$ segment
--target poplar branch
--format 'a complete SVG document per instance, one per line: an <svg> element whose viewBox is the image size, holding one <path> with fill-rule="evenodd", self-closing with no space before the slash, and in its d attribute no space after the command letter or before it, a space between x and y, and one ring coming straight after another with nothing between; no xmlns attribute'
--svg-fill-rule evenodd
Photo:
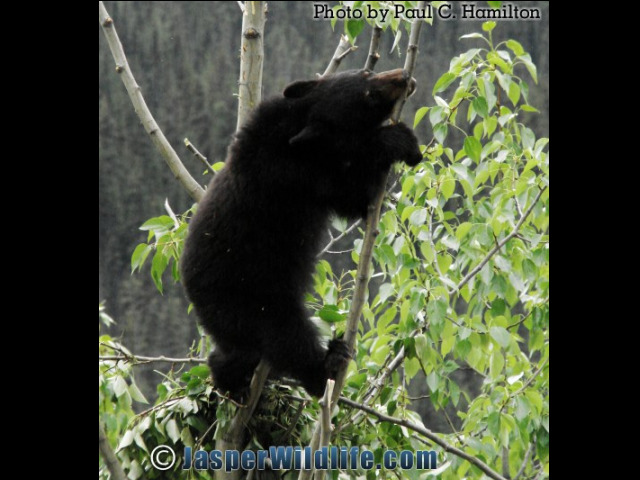
<svg viewBox="0 0 640 480"><path fill-rule="evenodd" d="M432 431L423 426L418 425L408 420L386 415L368 406L353 401L343 396L339 397L340 402L363 411L378 418L379 420L388 422L405 427L422 435L441 447L447 452L457 456L467 461L478 468L491 478L495 480L505 480L507 479L477 458L448 443Z"/></svg>
<svg viewBox="0 0 640 480"><path fill-rule="evenodd" d="M456 291L458 291L475 276L500 249L511 239L516 236L527 218L531 213L545 191L548 188L546 187L541 188L538 194L527 210L524 213L510 234L507 235L502 241L498 242L494 248L487 254L479 264L470 271L465 276L456 287ZM452 290L450 294L454 293Z"/></svg>
<svg viewBox="0 0 640 480"><path fill-rule="evenodd" d="M359 47L355 46L351 46L347 36L345 35L341 35L339 44L335 51L331 60L322 75L325 76L336 72L342 60L350 53L354 51Z"/></svg>
<svg viewBox="0 0 640 480"><path fill-rule="evenodd" d="M365 300L370 274L374 243L378 233L378 226L380 218L380 213L384 198L386 182L381 185L375 200L368 206L365 231L356 276L353 296L344 336L344 340L352 351L354 351L357 330ZM411 77L414 70L417 52L417 45L423 21L417 19L412 22L409 43L404 68ZM346 365L337 372L332 399L332 409L336 404L342 390L346 377L347 367ZM406 93L398 101L391 118L392 124L397 122L406 98ZM317 421L310 446L318 445L320 440L320 421ZM298 480L309 480L314 470L301 470ZM426 2L422 1L418 3L418 8L425 8Z"/></svg>
<svg viewBox="0 0 640 480"><path fill-rule="evenodd" d="M145 130L150 136L153 143L163 157L175 177L179 181L189 194L196 202L201 200L205 192L198 182L193 178L183 164L176 152L168 141L152 115L141 92L141 89L134 78L115 28L113 21L104 7L103 2L99 2L99 20L101 25L116 65L116 71L121 78L136 112Z"/></svg>
<svg viewBox="0 0 640 480"><path fill-rule="evenodd" d="M372 29L372 33L370 42L369 51L366 63L363 69L369 70L373 70L376 64L380 57L379 51L379 44L382 31L382 28L378 26L374 26Z"/></svg>
<svg viewBox="0 0 640 480"><path fill-rule="evenodd" d="M111 480L127 480L127 476L125 474L121 464L120 463L106 436L105 432L101 423L99 421L99 451L107 468L111 474Z"/></svg>

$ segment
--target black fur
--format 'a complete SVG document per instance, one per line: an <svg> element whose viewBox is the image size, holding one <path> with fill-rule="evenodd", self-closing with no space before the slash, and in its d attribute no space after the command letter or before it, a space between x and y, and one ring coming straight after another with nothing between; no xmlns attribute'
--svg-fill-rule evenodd
<svg viewBox="0 0 640 480"><path fill-rule="evenodd" d="M216 349L209 359L216 387L237 393L247 386L254 368L263 356L275 371L297 378L311 395L321 396L326 382L349 357L348 347L340 340L332 340L325 349L304 307L303 296L309 285L322 233L332 212L349 217L365 216L367 208L395 160L415 165L422 159L414 133L405 125L382 126L398 97L405 92L408 81L403 71L397 70L376 75L366 71L351 71L312 81L295 82L286 88L283 96L263 102L237 135L229 150L226 166L213 180L192 221L181 261L183 283L202 325L215 341Z"/></svg>

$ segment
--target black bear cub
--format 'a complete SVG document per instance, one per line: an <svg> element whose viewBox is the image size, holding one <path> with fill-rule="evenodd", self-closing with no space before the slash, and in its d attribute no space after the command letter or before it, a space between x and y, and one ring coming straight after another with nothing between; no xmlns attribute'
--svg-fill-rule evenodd
<svg viewBox="0 0 640 480"><path fill-rule="evenodd" d="M220 390L238 393L248 386L253 370L263 357L275 371L297 379L311 395L321 396L326 383L350 357L347 345L339 339L332 340L325 349L302 301L310 285L322 235L332 213L348 217L365 216L369 205L394 161L403 161L413 166L422 160L417 140L411 129L401 123L383 126L398 98L416 85L402 69L376 74L369 71L350 71L309 81L299 81L287 86L282 96L263 102L237 134L229 149L226 165L213 179L191 222L181 262L182 282L204 329L213 337L216 347L209 360L215 384Z"/></svg>

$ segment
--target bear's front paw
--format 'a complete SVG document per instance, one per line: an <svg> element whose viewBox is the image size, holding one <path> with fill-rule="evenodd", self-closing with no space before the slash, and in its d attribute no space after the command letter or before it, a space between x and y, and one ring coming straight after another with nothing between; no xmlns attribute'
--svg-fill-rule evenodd
<svg viewBox="0 0 640 480"><path fill-rule="evenodd" d="M335 379L337 372L349 362L352 357L350 347L341 339L334 339L329 342L327 352L325 358L325 370L327 374L327 378Z"/></svg>
<svg viewBox="0 0 640 480"><path fill-rule="evenodd" d="M413 131L405 124L401 122L394 125L384 127L384 135L383 139L386 149L392 158L391 161L403 161L409 165L414 166L421 162L423 157L419 147L418 141Z"/></svg>

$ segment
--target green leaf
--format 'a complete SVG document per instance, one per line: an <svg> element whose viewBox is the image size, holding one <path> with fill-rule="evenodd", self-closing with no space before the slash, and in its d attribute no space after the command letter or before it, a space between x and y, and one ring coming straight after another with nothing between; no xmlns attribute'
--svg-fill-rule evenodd
<svg viewBox="0 0 640 480"><path fill-rule="evenodd" d="M464 39L479 38L484 39L486 42L486 39L482 34L478 33L469 33L471 34L466 34L460 37L460 39Z"/></svg>
<svg viewBox="0 0 640 480"><path fill-rule="evenodd" d="M363 372L363 373L356 374L349 378L348 382L347 383L349 386L358 390L360 389L367 379L368 377L367 373Z"/></svg>
<svg viewBox="0 0 640 480"><path fill-rule="evenodd" d="M132 399L142 403L148 404L149 403L137 386L134 382L132 382L128 389Z"/></svg>
<svg viewBox="0 0 640 480"><path fill-rule="evenodd" d="M420 245L420 250L425 259L429 264L433 262L434 258L434 254L433 250L430 245L429 242L421 242Z"/></svg>
<svg viewBox="0 0 640 480"><path fill-rule="evenodd" d="M365 20L358 20L353 19L345 21L345 30L352 44L353 44L357 36L361 33L364 28L365 24Z"/></svg>
<svg viewBox="0 0 640 480"><path fill-rule="evenodd" d="M433 130L433 134L437 141L441 144L443 144L445 140L448 133L448 125L445 123L439 123L434 126Z"/></svg>
<svg viewBox="0 0 640 480"><path fill-rule="evenodd" d="M494 411L488 416L487 421L487 425L488 429L493 435L497 437L500 431L500 411Z"/></svg>
<svg viewBox="0 0 640 480"><path fill-rule="evenodd" d="M149 254L153 250L153 246L145 243L140 243L135 249L132 255L131 260L131 267L132 273L137 269L135 268L141 267Z"/></svg>
<svg viewBox="0 0 640 480"><path fill-rule="evenodd" d="M496 22L492 21L485 21L487 22L483 22L482 27L483 31L490 32L496 27Z"/></svg>
<svg viewBox="0 0 640 480"><path fill-rule="evenodd" d="M474 137L466 137L464 141L464 149L466 154L476 163L480 161L482 146L479 140Z"/></svg>
<svg viewBox="0 0 640 480"><path fill-rule="evenodd" d="M537 76L537 69L535 65L533 63L529 54L519 55L518 57L524 64L536 84L538 83Z"/></svg>
<svg viewBox="0 0 640 480"><path fill-rule="evenodd" d="M513 105L516 106L520 98L520 87L514 82L513 82L509 85L508 96Z"/></svg>
<svg viewBox="0 0 640 480"><path fill-rule="evenodd" d="M347 313L341 310L335 305L324 305L318 312L318 316L323 320L329 323L334 323L343 321L346 319Z"/></svg>
<svg viewBox="0 0 640 480"><path fill-rule="evenodd" d="M488 114L488 108L487 99L482 96L480 96L475 98L472 102L474 110L483 118L485 118Z"/></svg>
<svg viewBox="0 0 640 480"><path fill-rule="evenodd" d="M456 230L456 238L461 241L467 234L470 230L472 228L472 224L469 222L464 222L459 225L458 226Z"/></svg>
<svg viewBox="0 0 640 480"><path fill-rule="evenodd" d="M443 179L442 183L440 188L443 196L447 200L451 197L455 190L455 186L456 182L454 178L452 178L448 177Z"/></svg>
<svg viewBox="0 0 640 480"><path fill-rule="evenodd" d="M501 354L499 350L495 350L492 355L490 361L490 377L495 380L501 373L504 366L504 358L502 354Z"/></svg>
<svg viewBox="0 0 640 480"><path fill-rule="evenodd" d="M500 8L502 3L502 1L487 1L487 2L491 8Z"/></svg>
<svg viewBox="0 0 640 480"><path fill-rule="evenodd" d="M176 421L172 418L167 422L165 426L165 430L169 438L175 443L179 441L180 439L180 432L177 425Z"/></svg>
<svg viewBox="0 0 640 480"><path fill-rule="evenodd" d="M409 220L412 225L419 226L423 225L426 221L427 215L427 210L426 208L422 208L415 211L410 215Z"/></svg>
<svg viewBox="0 0 640 480"><path fill-rule="evenodd" d="M202 379L207 379L210 374L210 370L208 366L206 365L199 365L190 369L189 372L191 375Z"/></svg>
<svg viewBox="0 0 640 480"><path fill-rule="evenodd" d="M414 119L413 128L415 129L417 125L418 125L429 110L429 107L420 107L416 112Z"/></svg>
<svg viewBox="0 0 640 480"><path fill-rule="evenodd" d="M492 64L497 66L505 73L510 73L511 71L510 65L504 60L495 52L489 52L487 55L487 60Z"/></svg>
<svg viewBox="0 0 640 480"><path fill-rule="evenodd" d="M151 230L167 230L171 229L174 225L173 219L166 215L162 215L164 216L155 217L148 220L141 225L139 229L144 231Z"/></svg>
<svg viewBox="0 0 640 480"><path fill-rule="evenodd" d="M539 113L539 110L536 108L530 105L526 104L520 106L521 110L529 112L532 112Z"/></svg>
<svg viewBox="0 0 640 480"><path fill-rule="evenodd" d="M503 348L507 348L511 341L511 336L505 328L495 326L490 328L490 333L491 337L497 341Z"/></svg>
<svg viewBox="0 0 640 480"><path fill-rule="evenodd" d="M532 130L526 127L524 127L521 132L522 144L523 148L525 149L529 149L533 150L535 141L535 135Z"/></svg>
<svg viewBox="0 0 640 480"><path fill-rule="evenodd" d="M506 42L506 46L513 51L516 56L520 56L524 54L525 50L524 49L520 43L514 40L511 39Z"/></svg>
<svg viewBox="0 0 640 480"><path fill-rule="evenodd" d="M440 379L438 375L435 371L432 371L427 377L427 383L429 387L432 392L436 392L438 390L439 384Z"/></svg>
<svg viewBox="0 0 640 480"><path fill-rule="evenodd" d="M433 89L432 94L433 95L446 89L457 77L454 73L447 72L440 77L436 82Z"/></svg>
<svg viewBox="0 0 640 480"><path fill-rule="evenodd" d="M448 254L444 253L446 254L438 255L437 256L437 261L439 268L443 275L447 273L452 262L452 257Z"/></svg>

